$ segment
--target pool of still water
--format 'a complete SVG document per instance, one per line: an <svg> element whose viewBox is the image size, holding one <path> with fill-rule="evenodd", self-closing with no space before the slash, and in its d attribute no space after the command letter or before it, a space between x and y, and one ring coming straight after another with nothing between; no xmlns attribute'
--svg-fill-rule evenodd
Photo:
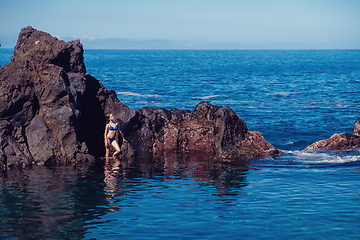
<svg viewBox="0 0 360 240"><path fill-rule="evenodd" d="M173 173L168 176L156 175L152 178L134 178L126 181L113 178L113 184L106 188L109 204L103 207L109 210L109 214L87 222L88 231L84 236L100 239L122 236L134 239L166 239L170 238L181 239L187 238L198 239L287 239L292 238L305 239L355 239L360 236L360 224L357 220L360 213L360 191L359 162L353 160L359 157L349 154L348 161L341 163L328 162L329 159L335 159L340 156L326 153L305 155L301 153L289 153L276 160L268 159L256 161L250 164L248 169L238 169L227 166L221 166L208 172L196 166L174 166ZM122 176L121 168L109 171L116 176ZM126 188L118 187L126 185Z"/></svg>
<svg viewBox="0 0 360 240"><path fill-rule="evenodd" d="M267 159L255 160L244 165L221 164L210 161L170 158L154 161L142 160L132 161L111 159L107 160L102 159L83 167L67 167L47 168L43 166L35 166L25 171L10 171L0 176L2 196L0 202L1 214L0 221L0 239L179 239L356 239L360 236L360 165L358 152L338 153L315 152L306 153L288 152L276 159Z"/></svg>

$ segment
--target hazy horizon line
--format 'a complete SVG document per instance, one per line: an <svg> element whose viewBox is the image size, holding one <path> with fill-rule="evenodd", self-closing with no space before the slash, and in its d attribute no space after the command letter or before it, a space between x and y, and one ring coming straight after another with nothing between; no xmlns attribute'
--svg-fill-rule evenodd
<svg viewBox="0 0 360 240"><path fill-rule="evenodd" d="M64 36L56 36L57 39L62 40L66 42L75 40L79 40L85 49L114 50L360 50L360 45L353 43L344 44L330 43L315 43L277 42L233 43L204 41L168 40L157 39L143 40L135 40L123 38L109 38L105 39L84 37L76 38ZM13 48L16 46L17 41L13 40L7 40L2 42L0 49Z"/></svg>

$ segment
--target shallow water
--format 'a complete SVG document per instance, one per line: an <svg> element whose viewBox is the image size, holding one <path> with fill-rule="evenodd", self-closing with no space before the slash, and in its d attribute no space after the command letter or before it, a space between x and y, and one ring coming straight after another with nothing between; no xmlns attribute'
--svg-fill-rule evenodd
<svg viewBox="0 0 360 240"><path fill-rule="evenodd" d="M360 91L360 51L354 50L270 51L155 51L85 50L85 61L88 72L98 79L107 87L115 90L120 100L135 109L147 106L193 110L199 101L205 100L217 105L227 105L236 111L251 131L261 131L268 142L283 150L284 154L277 158L257 159L236 165L215 162L200 155L180 156L173 154L157 159L140 158L135 160L124 159L120 161L100 159L96 162L87 166L47 168L43 166L36 166L22 171L12 170L0 173L1 188L0 209L0 239L117 239L121 238L138 239L226 239L360 239L360 152L356 149L344 152L313 151L305 153L300 151L315 141L330 137L335 131L352 133L355 120L360 117L358 98ZM12 51L0 49L0 66L7 63Z"/></svg>
<svg viewBox="0 0 360 240"><path fill-rule="evenodd" d="M69 167L47 168L38 165L20 172L12 170L0 176L2 197L0 203L2 214L0 218L0 238L17 237L21 239L116 239L120 237L132 239L166 239L170 238L213 239L225 238L238 239L248 238L255 239L287 239L291 238L308 239L357 239L360 235L360 223L358 219L360 212L360 166L358 152L340 153L312 153L288 152L277 159L259 159L245 165L228 165L193 157L189 159L169 157L148 161L140 158L135 161L100 160L96 163L79 168ZM343 159L339 164L337 158Z"/></svg>

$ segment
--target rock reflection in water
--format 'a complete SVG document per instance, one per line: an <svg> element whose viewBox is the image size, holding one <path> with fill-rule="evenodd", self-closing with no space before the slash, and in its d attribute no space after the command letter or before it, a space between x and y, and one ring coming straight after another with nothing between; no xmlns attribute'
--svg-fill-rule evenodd
<svg viewBox="0 0 360 240"><path fill-rule="evenodd" d="M219 162L212 158L202 152L196 152L194 151L187 155L177 154L170 152L166 152L162 155L157 157L150 157L146 155L139 156L135 159L127 160L107 159L105 166L105 181L107 185L105 191L110 195L116 191L125 180L137 177L148 179L156 178L173 179L191 179L196 181L200 184L214 185L218 190L220 195L226 194L229 189L238 189L246 185L246 175L249 168L246 161L239 164L234 164Z"/></svg>
<svg viewBox="0 0 360 240"><path fill-rule="evenodd" d="M10 238L12 237L22 239L81 239L85 232L84 223L88 220L92 219L98 215L102 215L106 214L106 210L100 209L94 212L96 206L106 203L102 185L103 175L97 169L96 165L76 167L67 166L48 168L44 166L35 166L19 170L13 169L0 173L0 179L1 183L0 188L1 193L0 204L0 209L1 213L0 220L0 239L4 237Z"/></svg>
<svg viewBox="0 0 360 240"><path fill-rule="evenodd" d="M214 185L218 191L218 195L234 194L233 189L238 189L246 185L246 175L248 168L243 165L228 165L219 163L198 153L182 156L168 153L156 158L142 156L135 159L99 159L93 163L81 166L65 166L48 168L44 166L35 166L21 170L13 169L0 173L1 189L0 208L1 213L0 220L0 238L39 239L82 239L87 231L89 221L93 224L96 220L112 211L118 210L117 206L113 204L120 199L127 199L133 185L127 183L134 179L160 179L160 181L172 181L172 179L191 179L201 186Z"/></svg>

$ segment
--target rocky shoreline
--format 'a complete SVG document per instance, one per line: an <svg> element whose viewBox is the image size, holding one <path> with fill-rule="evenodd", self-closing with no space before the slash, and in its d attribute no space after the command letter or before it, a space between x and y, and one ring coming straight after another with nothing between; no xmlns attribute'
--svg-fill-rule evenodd
<svg viewBox="0 0 360 240"><path fill-rule="evenodd" d="M105 115L109 113L113 114L128 142L122 143L120 158L134 158L138 156L161 157L168 154L195 155L200 153L201 157L213 158L219 161L236 163L267 156L275 156L282 153L265 140L260 132L249 131L244 121L233 110L226 106L215 106L207 102L200 102L192 112L175 109L170 110L147 107L137 110L129 108L118 99L115 92L106 88L91 75L87 75L83 57L83 47L79 40L67 42L61 41L47 33L35 29L29 26L21 30L10 64L0 67L0 168L5 169L14 166L66 164L92 161L97 157L105 155L104 139ZM341 150L360 146L359 119L354 134L343 134L313 144L304 150Z"/></svg>
<svg viewBox="0 0 360 240"><path fill-rule="evenodd" d="M200 102L193 112L174 109L169 110L146 107L138 110L130 109L119 100L115 92L105 88L96 78L86 74L86 68L83 59L83 47L79 40L67 42L61 41L47 33L35 29L29 26L21 30L10 63L0 69L0 82L1 86L0 99L0 164L3 169L13 166L24 166L34 164L42 164L49 165L91 161L98 156L104 156L105 152L103 136L105 127L105 115L110 113L114 115L128 143L122 145L122 158L132 158L139 155L160 156L169 152L180 154L191 154L191 152L202 152L221 161L240 161L277 154L277 150L262 137L261 133L249 131L244 121L231 108L214 106L206 102Z"/></svg>

